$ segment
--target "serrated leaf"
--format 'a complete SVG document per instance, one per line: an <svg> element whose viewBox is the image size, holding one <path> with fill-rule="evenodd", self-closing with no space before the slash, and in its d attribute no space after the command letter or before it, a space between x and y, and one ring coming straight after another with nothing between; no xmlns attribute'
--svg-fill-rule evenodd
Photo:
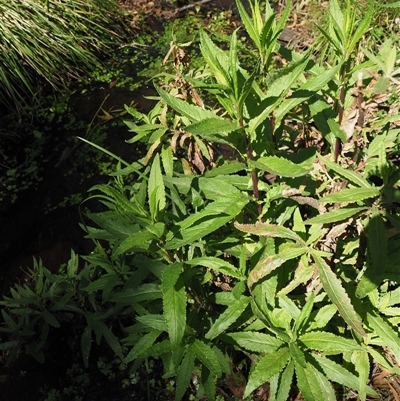
<svg viewBox="0 0 400 401"><path fill-rule="evenodd" d="M145 354L148 349L152 346L158 337L162 332L158 330L154 330L142 336L134 346L125 358L124 361L126 363L133 361L138 358Z"/></svg>
<svg viewBox="0 0 400 401"><path fill-rule="evenodd" d="M276 337L271 336L267 334L257 332L249 331L244 332L239 332L226 334L235 340L239 346L246 350L254 352L267 353L272 353L276 351L279 347L283 345L283 342Z"/></svg>
<svg viewBox="0 0 400 401"><path fill-rule="evenodd" d="M366 334L363 328L361 319L356 312L349 298L340 281L332 271L327 263L318 255L313 252L312 254L317 266L320 279L324 289L331 300L336 306L341 316L352 329L362 337L366 337Z"/></svg>
<svg viewBox="0 0 400 401"><path fill-rule="evenodd" d="M252 234L262 236L266 236L282 238L290 239L303 245L305 244L301 237L293 231L288 228L281 226L271 224L267 223L262 223L258 222L255 224L240 224L235 221L235 226L238 230Z"/></svg>
<svg viewBox="0 0 400 401"><path fill-rule="evenodd" d="M125 289L119 292L114 293L110 300L113 302L116 302L124 304L131 304L137 302L147 301L162 298L162 293L159 285L148 283L150 284L144 284L138 287Z"/></svg>
<svg viewBox="0 0 400 401"><path fill-rule="evenodd" d="M163 315L151 314L147 314L149 315L140 316L136 317L136 320L145 325L153 329L159 330L162 331L168 331L166 323L165 318Z"/></svg>
<svg viewBox="0 0 400 401"><path fill-rule="evenodd" d="M150 213L154 221L159 213L159 212L163 211L166 205L166 197L164 184L161 169L160 160L160 156L158 152L154 158L151 168L148 183L148 193Z"/></svg>
<svg viewBox="0 0 400 401"><path fill-rule="evenodd" d="M236 123L225 119L220 118L216 117L204 119L198 122L185 127L188 132L205 137L211 139L214 135L224 133L229 133L238 130L239 128Z"/></svg>
<svg viewBox="0 0 400 401"><path fill-rule="evenodd" d="M306 400L325 400L317 379L314 370L310 364L302 365L296 362L295 363L295 369L297 380L297 384L302 395Z"/></svg>
<svg viewBox="0 0 400 401"><path fill-rule="evenodd" d="M164 314L172 349L176 348L180 343L184 335L186 324L186 304L187 300L185 287L179 278L183 269L181 264L176 263L169 266L164 270L162 281L163 293L163 308Z"/></svg>
<svg viewBox="0 0 400 401"><path fill-rule="evenodd" d="M343 143L346 143L347 139L346 134L341 128L339 124L333 119L328 119L327 122L329 127L331 131L335 137L340 139Z"/></svg>
<svg viewBox="0 0 400 401"><path fill-rule="evenodd" d="M189 346L186 351L185 355L178 369L176 381L176 386L175 401L180 401L183 397L186 392L192 376L194 370L195 354Z"/></svg>
<svg viewBox="0 0 400 401"><path fill-rule="evenodd" d="M352 208L347 208L335 209L331 211L324 213L309 219L304 222L304 224L327 224L345 220L357 214L362 211L368 209L365 207L350 207Z"/></svg>
<svg viewBox="0 0 400 401"><path fill-rule="evenodd" d="M288 243L280 249L279 253L268 256L259 262L257 264L254 269L250 272L249 277L247 283L250 289L254 284L279 267L289 260L297 258L307 252L307 248L298 244Z"/></svg>
<svg viewBox="0 0 400 401"><path fill-rule="evenodd" d="M281 157L273 156L267 156L265 157L260 157L257 161L250 163L252 164L261 170L267 171L274 174L284 177L290 177L292 178L301 176L306 175L313 169L312 162L308 165L297 164L287 159Z"/></svg>
<svg viewBox="0 0 400 401"><path fill-rule="evenodd" d="M221 366L216 355L212 349L202 341L196 339L191 345L191 349L195 354L197 358L206 366L209 371L213 373L216 377L220 377L222 374Z"/></svg>
<svg viewBox="0 0 400 401"><path fill-rule="evenodd" d="M355 367L358 374L359 380L359 397L361 401L366 401L367 383L369 379L370 371L369 355L365 351L359 352L353 352L351 356L351 360Z"/></svg>
<svg viewBox="0 0 400 401"><path fill-rule="evenodd" d="M131 250L135 248L143 248L144 245L146 250L148 248L147 244L152 240L158 238L154 234L147 230L143 230L130 235L121 242L118 246L113 249L113 256L118 256Z"/></svg>
<svg viewBox="0 0 400 401"><path fill-rule="evenodd" d="M353 340L338 336L332 333L319 331L305 333L298 338L298 341L302 342L306 347L310 349L315 350L326 352L330 354L337 353L351 352L355 351L362 352L363 348Z"/></svg>
<svg viewBox="0 0 400 401"><path fill-rule="evenodd" d="M205 335L205 338L212 340L225 331L238 319L247 307L252 297L241 296L239 299L235 299L221 315L217 319L213 324L209 330Z"/></svg>
<svg viewBox="0 0 400 401"><path fill-rule="evenodd" d="M351 182L363 188L371 188L371 184L358 173L342 167L336 163L331 161L327 158L320 155L318 155L319 160L323 163L324 163L327 168L333 170L333 171L349 180Z"/></svg>
<svg viewBox="0 0 400 401"><path fill-rule="evenodd" d="M282 371L287 364L290 358L290 353L288 348L282 348L277 351L271 354L266 355L258 361L250 375L243 397L245 398L249 396L254 390L263 384L270 380L270 378Z"/></svg>
<svg viewBox="0 0 400 401"><path fill-rule="evenodd" d="M349 388L359 391L359 382L358 377L340 365L325 357L317 354L313 354L312 356L317 362L319 364L329 380L333 381ZM377 395L377 393L369 387L367 387L367 394L372 395Z"/></svg>
<svg viewBox="0 0 400 401"><path fill-rule="evenodd" d="M203 108L186 102L171 95L167 92L156 85L154 85L156 90L164 101L172 108L177 111L184 116L190 119L191 121L196 122L209 118L215 118L216 115L212 112L204 109Z"/></svg>
<svg viewBox="0 0 400 401"><path fill-rule="evenodd" d="M338 192L327 195L317 201L321 203L329 203L344 202L349 203L361 201L367 199L378 196L380 192L379 188L351 188L347 189L344 189Z"/></svg>
<svg viewBox="0 0 400 401"><path fill-rule="evenodd" d="M240 193L234 196L223 198L208 205L200 212L184 220L175 228L176 232L175 237L170 239L165 245L165 249L175 249L194 242L207 235L215 231L233 219L243 208L247 204L249 199Z"/></svg>
<svg viewBox="0 0 400 401"><path fill-rule="evenodd" d="M379 337L382 341L385 346L390 348L391 352L395 355L400 355L400 340L398 332L398 329L392 326L380 316L376 312L367 312L366 319L368 324Z"/></svg>
<svg viewBox="0 0 400 401"><path fill-rule="evenodd" d="M294 362L292 359L285 368L280 377L279 387L277 389L275 401L287 401L289 397L290 390L292 386L293 377L294 371Z"/></svg>
<svg viewBox="0 0 400 401"><path fill-rule="evenodd" d="M289 342L289 347L291 358L295 361L296 365L300 365L301 367L306 368L306 364L307 365L304 353L295 342L291 342L290 344Z"/></svg>
<svg viewBox="0 0 400 401"><path fill-rule="evenodd" d="M329 304L324 306L317 311L313 320L309 325L307 329L308 330L310 331L318 329L325 328L329 322L336 313L337 309L336 305L332 304Z"/></svg>
<svg viewBox="0 0 400 401"><path fill-rule="evenodd" d="M197 266L203 266L229 276L242 280L245 278L237 268L232 264L224 260L214 257L200 257L190 260L186 261L187 264Z"/></svg>

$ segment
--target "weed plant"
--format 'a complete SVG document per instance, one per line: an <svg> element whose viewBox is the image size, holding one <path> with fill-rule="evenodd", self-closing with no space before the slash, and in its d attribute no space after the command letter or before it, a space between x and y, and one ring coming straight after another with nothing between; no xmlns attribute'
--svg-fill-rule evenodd
<svg viewBox="0 0 400 401"><path fill-rule="evenodd" d="M2 303L4 341L0 345L10 361L22 349L43 361L47 332L60 326L60 320L74 318L84 321L80 344L84 365L89 365L92 343L107 343L118 357L134 371L152 359L159 359L177 401L189 393L211 400L220 399L220 393L248 399L264 384L269 383L269 399L285 401L298 392L308 401L338 400L340 389L352 389L360 400L380 396L370 384L370 372L376 363L390 375L400 375L399 304L399 248L400 219L398 214L400 170L394 158L399 149L399 115L392 112L378 121L369 117L366 101L377 98L376 84L385 71L367 51L363 63L354 55L374 15L374 1L370 1L361 22L350 1L342 9L336 0L329 1L329 28L320 32L330 44L333 58L321 61L280 47L277 41L289 14L285 12L279 21L267 2L263 14L258 0L252 2L250 16L238 0L237 5L247 35L256 68L244 68L237 32L230 36L228 50L221 49L204 30L200 32L200 47L205 67L198 72L190 70L177 47L174 59L176 76L167 75L155 86L159 95L157 105L146 115L126 106L131 118L125 122L134 134L130 142L145 142L149 151L139 162L127 163L116 154L117 168L109 184L93 186L91 199L98 199L105 209L101 212L86 212L82 226L97 247L92 254L82 257L84 268L78 269L78 257L74 254L64 273L50 274L39 262L32 273L32 284L16 286ZM373 68L377 73L373 80L365 71ZM283 68L274 68L277 56Z"/></svg>

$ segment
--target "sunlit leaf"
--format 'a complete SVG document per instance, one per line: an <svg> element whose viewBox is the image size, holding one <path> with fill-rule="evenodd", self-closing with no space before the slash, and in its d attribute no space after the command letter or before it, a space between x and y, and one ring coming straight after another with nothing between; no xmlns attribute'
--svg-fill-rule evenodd
<svg viewBox="0 0 400 401"><path fill-rule="evenodd" d="M360 352L364 349L353 340L343 337L339 336L332 333L320 331L315 331L313 332L309 332L302 335L297 340L304 344L307 348L311 349L325 352L330 354L356 351Z"/></svg>
<svg viewBox="0 0 400 401"><path fill-rule="evenodd" d="M217 357L213 350L206 344L202 341L196 339L191 345L192 350L196 356L216 377L220 377L222 373L221 367Z"/></svg>
<svg viewBox="0 0 400 401"><path fill-rule="evenodd" d="M362 211L368 209L365 207L353 207L349 208L345 208L335 209L331 211L324 213L304 221L305 224L327 224L345 220L357 214Z"/></svg>
<svg viewBox="0 0 400 401"><path fill-rule="evenodd" d="M319 202L324 203L329 203L344 202L349 203L356 202L371 198L376 197L380 194L379 188L350 188L348 189L344 189L338 192L327 195L320 199L319 198Z"/></svg>
<svg viewBox="0 0 400 401"><path fill-rule="evenodd" d="M283 345L283 342L277 338L277 337L262 333L250 331L244 332L238 332L226 334L232 338L236 341L238 345L246 350L254 352L267 353L272 353L276 351L279 347Z"/></svg>

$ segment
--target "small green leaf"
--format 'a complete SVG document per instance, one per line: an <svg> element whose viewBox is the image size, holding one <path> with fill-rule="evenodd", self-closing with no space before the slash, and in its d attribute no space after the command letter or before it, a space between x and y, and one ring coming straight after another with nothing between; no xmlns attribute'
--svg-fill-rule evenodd
<svg viewBox="0 0 400 401"><path fill-rule="evenodd" d="M215 117L204 119L200 121L185 127L186 130L191 133L202 136L208 139L212 139L214 135L218 134L227 133L238 130L239 129L238 125L234 122L215 116Z"/></svg>
<svg viewBox="0 0 400 401"><path fill-rule="evenodd" d="M162 332L158 330L154 330L142 336L134 346L125 358L123 362L128 363L135 360L145 354L148 349L152 346L158 337L161 333Z"/></svg>
<svg viewBox="0 0 400 401"><path fill-rule="evenodd" d="M195 359L195 355L191 347L188 347L186 351L185 355L178 369L176 381L176 388L175 401L180 401L183 397L186 392L192 376L194 370L195 364L194 365Z"/></svg>
<svg viewBox="0 0 400 401"><path fill-rule="evenodd" d="M277 351L271 354L269 354L263 357L258 361L250 375L243 397L246 398L257 388L271 379L275 375L282 371L287 364L290 358L290 353L288 348L282 348Z"/></svg>
<svg viewBox="0 0 400 401"><path fill-rule="evenodd" d="M294 362L295 361L291 360L290 361L283 371L280 375L280 380L276 393L275 401L286 401L290 398L289 397L290 390L292 386L294 370Z"/></svg>
<svg viewBox="0 0 400 401"><path fill-rule="evenodd" d="M232 264L225 260L214 257L199 257L186 261L187 264L195 266L203 266L216 271L230 276L242 280L245 278L237 268Z"/></svg>
<svg viewBox="0 0 400 401"><path fill-rule="evenodd" d="M222 372L220 364L216 355L212 349L202 341L196 339L191 345L191 349L195 354L196 356L207 368L211 372L217 377L221 376Z"/></svg>
<svg viewBox="0 0 400 401"><path fill-rule="evenodd" d="M158 214L163 211L166 205L166 197L164 184L161 170L160 161L160 157L157 153L153 161L151 168L150 173L148 184L148 192L150 212L153 220L156 220Z"/></svg>
<svg viewBox="0 0 400 401"><path fill-rule="evenodd" d="M320 199L319 198L319 202L324 203L329 203L344 202L348 203L361 201L367 199L378 196L380 192L379 188L351 188L349 189L344 189L338 192L330 194Z"/></svg>
<svg viewBox="0 0 400 401"><path fill-rule="evenodd" d="M375 312L373 311L367 313L366 319L369 325L372 329L374 333L378 335L384 345L389 348L394 355L400 355L400 340L398 332L398 329L392 326L385 320Z"/></svg>
<svg viewBox="0 0 400 401"><path fill-rule="evenodd" d="M168 331L166 323L165 318L163 315L151 314L147 314L149 315L140 316L136 317L136 320L145 325L153 329L159 330L162 331Z"/></svg>
<svg viewBox="0 0 400 401"><path fill-rule="evenodd" d="M329 380L333 381L349 388L359 391L359 382L358 377L342 366L331 360L326 357L316 354L312 354L312 358L314 358L321 367L324 372ZM377 396L377 393L369 387L367 387L367 394Z"/></svg>
<svg viewBox="0 0 400 401"><path fill-rule="evenodd" d="M363 188L371 188L371 184L358 173L349 169L346 169L342 167L338 164L332 161L331 161L327 158L320 155L318 155L318 157L322 163L324 163L327 168L334 171L338 174L344 177L350 181L351 182Z"/></svg>
<svg viewBox="0 0 400 401"><path fill-rule="evenodd" d="M296 343L292 342L290 344L289 342L289 347L291 358L295 361L296 365L300 365L301 367L305 368L307 364L306 361L304 353L299 347Z"/></svg>
<svg viewBox="0 0 400 401"><path fill-rule="evenodd" d="M356 312L349 298L340 281L332 271L329 266L320 256L313 252L312 254L317 266L320 279L324 289L333 303L336 305L341 316L352 329L362 337L366 337L366 334L363 328L361 319Z"/></svg>
<svg viewBox="0 0 400 401"><path fill-rule="evenodd" d="M249 288L250 288L257 282L285 263L286 261L297 258L307 252L307 248L299 244L287 243L280 249L279 253L268 256L264 259L257 263L255 267L250 273L247 283Z"/></svg>
<svg viewBox="0 0 400 401"><path fill-rule="evenodd" d="M213 324L207 333L205 334L205 338L212 340L225 331L239 318L247 307L251 299L250 297L242 296L238 299L235 299L221 315L217 319Z"/></svg>
<svg viewBox="0 0 400 401"><path fill-rule="evenodd" d="M175 263L167 267L164 271L162 280L163 282L163 305L164 315L172 348L178 347L184 335L186 324L186 292L185 287L179 278L182 271L182 264Z"/></svg>
<svg viewBox="0 0 400 401"><path fill-rule="evenodd" d="M296 164L289 160L281 157L273 156L267 156L265 157L260 157L257 161L252 163L256 167L262 170L284 177L291 177L291 178L303 176L308 174L313 168L312 163L304 165L300 164Z"/></svg>
<svg viewBox="0 0 400 401"><path fill-rule="evenodd" d="M264 352L269 354L275 352L279 347L283 345L283 342L277 338L277 337L262 333L250 331L246 332L239 332L226 334L235 340L238 345L244 349L249 351L262 353Z"/></svg>
<svg viewBox="0 0 400 401"><path fill-rule="evenodd" d="M240 224L235 221L235 226L238 230L252 234L262 236L266 236L290 239L303 245L305 244L301 237L293 231L288 228L281 226L271 224L267 223L245 224Z"/></svg>
<svg viewBox="0 0 400 401"><path fill-rule="evenodd" d="M60 327L60 324L54 315L47 310L46 309L42 311L42 315L45 321L51 326L58 328Z"/></svg>
<svg viewBox="0 0 400 401"><path fill-rule="evenodd" d="M357 351L361 353L364 349L353 340L344 337L338 336L332 333L319 331L305 333L297 339L302 343L308 348L314 350L322 351L330 354Z"/></svg>
<svg viewBox="0 0 400 401"><path fill-rule="evenodd" d="M362 211L368 209L365 207L352 207L346 208L335 209L331 211L324 213L312 218L305 221L304 224L327 224L345 220L361 212Z"/></svg>
<svg viewBox="0 0 400 401"><path fill-rule="evenodd" d="M370 373L370 366L368 353L364 351L356 351L352 353L351 358L352 363L354 364L359 377L359 397L361 401L365 401L366 399L367 387L367 383L369 379Z"/></svg>
<svg viewBox="0 0 400 401"><path fill-rule="evenodd" d="M342 130L339 124L333 119L329 119L327 120L328 126L329 126L331 131L335 137L340 139L343 143L346 143L347 139L346 133Z"/></svg>
<svg viewBox="0 0 400 401"><path fill-rule="evenodd" d="M115 292L113 296L109 299L113 302L117 302L123 304L131 304L137 302L147 301L162 298L162 293L159 285L148 283L150 284L144 284L138 287L134 288L128 288L123 290L119 292Z"/></svg>

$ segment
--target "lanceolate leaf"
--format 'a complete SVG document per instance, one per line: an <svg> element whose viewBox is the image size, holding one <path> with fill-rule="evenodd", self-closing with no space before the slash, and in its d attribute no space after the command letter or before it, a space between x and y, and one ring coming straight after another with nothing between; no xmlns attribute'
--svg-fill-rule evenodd
<svg viewBox="0 0 400 401"><path fill-rule="evenodd" d="M295 364L295 368L297 380L297 384L302 395L306 400L312 400L310 401L319 400L326 400L326 399L320 386L319 382L316 377L316 374L312 365L308 364L304 366L296 362Z"/></svg>
<svg viewBox="0 0 400 401"><path fill-rule="evenodd" d="M186 102L171 95L167 92L160 88L155 85L156 90L157 90L161 97L168 105L181 114L194 122L197 122L209 118L214 118L217 116L213 112L203 109L202 107L193 105Z"/></svg>
<svg viewBox="0 0 400 401"><path fill-rule="evenodd" d="M319 364L329 380L333 381L349 388L359 391L359 382L358 377L351 373L351 372L340 365L325 357L317 354L313 354L312 356ZM367 387L367 394L372 395L377 395L377 393L369 387Z"/></svg>
<svg viewBox="0 0 400 401"><path fill-rule="evenodd" d="M346 169L334 162L325 157L318 155L319 160L324 163L327 168L334 171L338 174L344 177L350 181L351 182L361 187L366 188L371 188L371 184L358 173L349 169Z"/></svg>
<svg viewBox="0 0 400 401"><path fill-rule="evenodd" d="M373 332L377 334L380 338L385 346L389 347L391 351L394 355L400 355L400 339L398 333L398 329L392 326L380 316L375 312L367 312L367 319L368 325L372 328Z"/></svg>
<svg viewBox="0 0 400 401"><path fill-rule="evenodd" d="M359 385L360 387L359 392L359 396L361 401L365 401L366 399L367 384L369 377L370 373L370 369L369 356L367 352L363 351L361 352L353 352L351 358L352 363L354 364L359 377Z"/></svg>
<svg viewBox="0 0 400 401"><path fill-rule="evenodd" d="M195 355L191 348L192 347L188 347L184 357L178 369L177 378L175 401L180 401L184 395L187 389L194 370Z"/></svg>
<svg viewBox="0 0 400 401"><path fill-rule="evenodd" d="M187 303L185 287L181 282L179 278L182 271L182 265L177 263L169 266L164 270L162 281L163 281L163 305L164 315L167 326L172 348L178 347L183 337L186 325L186 301Z"/></svg>
<svg viewBox="0 0 400 401"><path fill-rule="evenodd" d="M272 156L258 158L257 162L254 162L254 165L262 170L284 177L299 177L307 174L313 169L312 163L304 165L294 163L291 161L282 157Z"/></svg>
<svg viewBox="0 0 400 401"><path fill-rule="evenodd" d="M353 216L362 211L368 209L365 207L350 207L352 208L347 208L335 209L329 212L327 212L307 220L303 223L308 224L327 224L345 220Z"/></svg>
<svg viewBox="0 0 400 401"><path fill-rule="evenodd" d="M287 364L290 358L290 353L288 348L282 348L277 351L271 354L265 356L259 360L251 373L243 396L245 398L249 396L254 390L266 382L272 377L282 371Z"/></svg>
<svg viewBox="0 0 400 401"><path fill-rule="evenodd" d="M161 170L160 161L160 157L157 153L153 161L150 172L150 175L148 183L148 192L150 212L153 219L156 219L158 213L164 210L166 204L166 200L165 189Z"/></svg>
<svg viewBox="0 0 400 401"><path fill-rule="evenodd" d="M250 332L243 332L229 333L228 336L232 338L236 341L239 346L246 350L254 352L259 352L272 353L276 351L279 347L283 345L282 341L277 338L278 337L268 335L263 333L248 331Z"/></svg>
<svg viewBox="0 0 400 401"><path fill-rule="evenodd" d="M120 292L115 293L110 300L113 302L117 302L125 304L132 304L132 303L145 301L157 299L162 297L162 293L160 288L158 285L149 283L150 284L144 284L138 287L125 289Z"/></svg>
<svg viewBox="0 0 400 401"><path fill-rule="evenodd" d="M313 257L316 263L320 279L324 289L333 303L336 305L341 316L352 329L361 336L366 337L366 334L363 328L361 319L356 312L349 298L340 281L337 277L331 270L328 264L317 254L313 253Z"/></svg>
<svg viewBox="0 0 400 401"><path fill-rule="evenodd" d="M252 270L249 276L247 284L250 289L254 284L289 260L294 259L302 255L307 252L307 248L303 246L298 244L289 243L280 250L278 254L271 255L257 263L256 267Z"/></svg>
<svg viewBox="0 0 400 401"><path fill-rule="evenodd" d="M214 257L199 257L185 262L190 265L199 266L203 266L221 273L226 274L237 279L244 280L245 278L241 273L238 268L237 268L232 264L227 261Z"/></svg>
<svg viewBox="0 0 400 401"><path fill-rule="evenodd" d="M238 299L235 299L221 315L217 319L211 327L209 331L205 334L205 338L211 340L213 339L225 331L239 318L246 308L249 303L251 299L250 297L242 296Z"/></svg>
<svg viewBox="0 0 400 401"><path fill-rule="evenodd" d="M261 236L266 236L290 239L303 245L305 244L301 237L291 230L285 227L271 224L267 223L245 224L240 224L235 221L235 227L241 231Z"/></svg>
<svg viewBox="0 0 400 401"><path fill-rule="evenodd" d="M344 202L348 203L362 201L362 200L378 196L380 193L379 188L351 188L349 189L344 189L338 192L330 194L320 199L319 198L319 202L324 203L329 203Z"/></svg>
<svg viewBox="0 0 400 401"><path fill-rule="evenodd" d="M366 275L372 280L378 276L382 275L385 271L387 262L388 242L387 237L387 231L385 228L382 217L379 211L375 209L372 214L369 220L366 228L367 246L367 269L364 275Z"/></svg>
<svg viewBox="0 0 400 401"><path fill-rule="evenodd" d="M228 133L239 129L236 123L232 122L232 121L221 118L215 116L215 117L204 119L200 121L185 127L188 132L208 138L212 139L215 134Z"/></svg>
<svg viewBox="0 0 400 401"><path fill-rule="evenodd" d="M338 336L332 333L319 331L314 332L309 332L299 337L298 341L302 342L307 348L314 350L322 351L330 354L357 351L361 353L364 349L353 340Z"/></svg>
<svg viewBox="0 0 400 401"><path fill-rule="evenodd" d="M217 377L221 376L222 372L220 364L216 355L212 349L202 341L196 339L191 345L191 349L195 354L198 359Z"/></svg>
<svg viewBox="0 0 400 401"><path fill-rule="evenodd" d="M209 234L215 231L233 219L242 209L248 202L248 198L240 193L238 195L230 197L223 198L208 205L199 213L195 214L195 219L190 216L189 218L180 223L180 225L183 229L178 226L177 225L175 237L168 241L165 246L166 249L174 249L192 243ZM191 226L188 228L188 220Z"/></svg>
<svg viewBox="0 0 400 401"><path fill-rule="evenodd" d="M161 331L157 330L150 331L152 332L146 334L138 340L138 341L125 358L124 363L128 363L136 359L145 353L153 344L157 338L161 333Z"/></svg>

